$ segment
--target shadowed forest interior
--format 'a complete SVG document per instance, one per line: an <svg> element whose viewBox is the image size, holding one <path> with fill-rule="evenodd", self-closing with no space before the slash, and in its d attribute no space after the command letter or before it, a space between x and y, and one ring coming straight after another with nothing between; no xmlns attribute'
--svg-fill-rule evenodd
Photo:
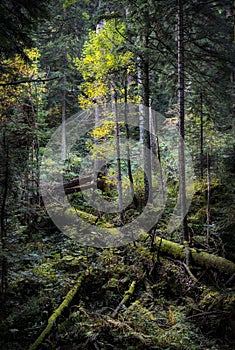
<svg viewBox="0 0 235 350"><path fill-rule="evenodd" d="M235 155L234 130L235 104L235 0L112 0L41 0L0 0L0 281L0 349L5 350L110 350L154 350L233 350L235 346Z"/></svg>

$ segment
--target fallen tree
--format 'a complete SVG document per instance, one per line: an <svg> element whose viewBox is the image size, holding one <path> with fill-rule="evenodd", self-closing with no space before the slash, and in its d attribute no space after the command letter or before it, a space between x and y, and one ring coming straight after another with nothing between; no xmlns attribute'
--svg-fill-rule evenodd
<svg viewBox="0 0 235 350"><path fill-rule="evenodd" d="M205 268L210 268L215 269L225 274L235 274L235 263L232 262L222 257L212 254L210 254L204 251L199 251L194 248L187 247L188 253L190 257L191 263ZM169 241L157 236L155 241L159 248L161 253L172 256L175 258L183 260L185 257L185 245L181 245L175 242Z"/></svg>
<svg viewBox="0 0 235 350"><path fill-rule="evenodd" d="M190 256L190 261L192 265L197 265L206 268L211 269L215 269L225 274L233 275L234 277L235 271L235 264L232 262L224 258L203 251L199 251L193 248L187 247L187 250ZM45 339L51 332L58 319L64 311L71 303L78 291L87 274L91 274L91 270L88 269L75 283L75 284L72 288L67 294L63 301L58 307L52 314L49 318L47 325L41 333L36 340L31 346L29 350L34 350L38 349ZM158 245L159 252L163 255L167 255L172 256L177 259L184 260L185 258L185 251L186 245L181 245L175 242L169 241L157 236L155 240L157 247ZM134 280L131 284L129 288L124 294L122 299L116 308L111 315L112 319L117 317L119 311L123 307L133 294L136 286L136 281ZM116 230L115 227L111 229Z"/></svg>
<svg viewBox="0 0 235 350"><path fill-rule="evenodd" d="M31 345L29 350L35 350L42 344L44 340L50 333L57 320L65 309L67 308L72 301L78 291L78 290L82 283L86 275L92 271L86 271L75 283L75 284L72 289L68 292L65 298L61 304L59 306L52 314L48 320L47 326L46 327L38 337L35 342Z"/></svg>
<svg viewBox="0 0 235 350"><path fill-rule="evenodd" d="M111 316L114 318L116 317L119 311L125 304L130 298L134 292L136 283L136 281L133 281L131 284L130 288L126 291L124 296L123 298L114 311Z"/></svg>
<svg viewBox="0 0 235 350"><path fill-rule="evenodd" d="M84 190L90 189L92 188L97 189L95 188L102 190L102 191L106 191L110 186L109 182L107 178L103 173L99 172L95 175L94 173L89 173L78 177L74 179L67 182L64 182L63 184L52 187L52 190L56 191L57 190L63 188L66 195L69 194L80 192Z"/></svg>

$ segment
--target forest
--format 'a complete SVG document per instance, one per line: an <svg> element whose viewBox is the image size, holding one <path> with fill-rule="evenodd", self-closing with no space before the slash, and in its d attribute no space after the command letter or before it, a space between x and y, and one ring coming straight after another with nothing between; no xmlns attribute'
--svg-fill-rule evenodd
<svg viewBox="0 0 235 350"><path fill-rule="evenodd" d="M235 168L235 0L19 0L0 0L0 280L0 350L125 350L235 350Z"/></svg>

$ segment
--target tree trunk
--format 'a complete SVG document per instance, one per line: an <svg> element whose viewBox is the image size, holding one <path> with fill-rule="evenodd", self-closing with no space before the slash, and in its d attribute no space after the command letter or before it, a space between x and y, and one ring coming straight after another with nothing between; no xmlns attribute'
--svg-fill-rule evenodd
<svg viewBox="0 0 235 350"><path fill-rule="evenodd" d="M235 0L233 0L233 41L235 44Z"/></svg>
<svg viewBox="0 0 235 350"><path fill-rule="evenodd" d="M203 104L202 91L200 94L200 178L202 181L203 177L203 167L204 169L203 162L203 146L204 148L203 141Z"/></svg>
<svg viewBox="0 0 235 350"><path fill-rule="evenodd" d="M1 208L0 227L1 233L1 239L2 247L5 248L6 229L5 228L5 219L6 207L8 192L9 169L9 153L8 146L6 142L6 139L5 130L4 128L2 134L3 140L3 155L2 160L3 158L3 164L1 165L4 169L3 177L2 182L1 206Z"/></svg>
<svg viewBox="0 0 235 350"><path fill-rule="evenodd" d="M117 172L118 190L118 194L119 208L120 220L122 224L123 222L123 199L122 182L121 163L120 147L119 128L118 114L117 97L117 93L115 90L115 96L114 100L115 108L115 128L116 148L116 152L117 168Z"/></svg>
<svg viewBox="0 0 235 350"><path fill-rule="evenodd" d="M207 153L207 206L206 210L207 222L207 243L209 246L210 236L210 200L211 182L211 176L210 165L211 161L210 159L210 155L211 154Z"/></svg>
<svg viewBox="0 0 235 350"><path fill-rule="evenodd" d="M151 160L151 166L152 174L155 174L156 172L156 165L157 153L156 134L156 126L155 115L152 110L151 105L151 100L149 103L149 122L150 140L150 148L151 152L150 156Z"/></svg>
<svg viewBox="0 0 235 350"><path fill-rule="evenodd" d="M234 135L235 133L235 67L233 67L233 70L231 74L232 90L232 94L231 92L232 98L232 115L233 125ZM233 45L235 45L235 0L233 2Z"/></svg>
<svg viewBox="0 0 235 350"><path fill-rule="evenodd" d="M9 153L8 146L6 140L5 128L3 126L2 130L3 146L2 144L3 150L3 164L0 166L4 167L4 170L2 182L1 205L0 215L1 213L0 222L1 245L1 291L0 289L1 295L2 306L6 300L8 280L7 281L8 270L7 268L8 264L7 257L5 252L6 228L5 222L6 218L6 209L8 193L9 183L8 184L9 178Z"/></svg>
<svg viewBox="0 0 235 350"><path fill-rule="evenodd" d="M105 176L106 174L106 158L103 153L98 151L94 160L94 164L93 168L94 172L94 181L96 181L97 174L102 171ZM95 127L99 127L100 126L100 122L102 118L102 100L98 98L100 97L95 97L95 103L96 101L95 108ZM96 34L98 34L100 30L104 27L105 22L106 21L101 19L97 25L96 26ZM97 145L99 144L99 140L94 139L94 144ZM101 4L101 0L99 0L98 4L98 8L100 8Z"/></svg>
<svg viewBox="0 0 235 350"><path fill-rule="evenodd" d="M66 92L65 87L63 88L62 97L62 159L65 160L66 158L66 123ZM66 82L66 73L64 72L63 81L64 86L67 83Z"/></svg>
<svg viewBox="0 0 235 350"><path fill-rule="evenodd" d="M149 132L150 126L149 110L150 92L149 69L149 59L147 53L144 58L143 65L143 91L144 113L144 167L145 177L144 175L145 187L145 202L152 203L152 179L151 158L151 151L150 130ZM149 46L149 32L148 34L150 24L149 23L149 17L147 12L146 14L145 22L146 28L146 33L144 39L145 48L147 49Z"/></svg>
<svg viewBox="0 0 235 350"><path fill-rule="evenodd" d="M144 142L144 114L143 95L143 89L142 78L141 61L139 57L137 59L138 64L137 71L137 81L138 87L139 101L139 141L142 145ZM137 39L140 40L140 38Z"/></svg>
<svg viewBox="0 0 235 350"><path fill-rule="evenodd" d="M106 158L103 151L95 150L96 154L94 161L93 169L94 171L94 181L96 181L97 174L102 171L103 175L106 175L106 162L107 164ZM95 128L97 128L100 126L100 122L102 118L101 116L102 114L102 106L99 102L98 98L96 98L97 104L96 102L95 109ZM97 139L94 140L94 145L99 145L99 140Z"/></svg>
<svg viewBox="0 0 235 350"><path fill-rule="evenodd" d="M188 250L190 257L191 264L194 264L205 268L218 270L220 273L231 275L235 273L235 264L227 259L205 252L199 251L193 248L188 248ZM157 236L155 239L156 244L161 245L160 248L161 252L167 255L173 256L174 258L185 260L185 246L178 244L174 242L163 239Z"/></svg>
<svg viewBox="0 0 235 350"><path fill-rule="evenodd" d="M166 196L164 182L163 175L162 164L161 157L161 153L159 141L158 132L158 115L156 114L155 122L155 126L156 142L156 153L159 164L160 180L161 186L162 200L164 204L165 202L165 198Z"/></svg>
<svg viewBox="0 0 235 350"><path fill-rule="evenodd" d="M185 129L184 131L185 104L184 97L185 99L184 73L184 25L183 4L183 0L178 0L178 40L177 38L178 46L178 94L179 116L179 143L178 147L179 159L179 171L180 193L181 213L181 217L183 238L184 242L189 240L188 231L187 217L186 206L186 194L185 171L185 162L184 143Z"/></svg>
<svg viewBox="0 0 235 350"><path fill-rule="evenodd" d="M63 61L63 67L64 71L63 78L63 82L62 101L62 159L65 160L66 158L67 149L66 140L66 94L66 83L67 79L66 75L67 61L67 54L66 43L64 44ZM64 8L64 19L66 22L66 8Z"/></svg>
<svg viewBox="0 0 235 350"><path fill-rule="evenodd" d="M138 204L137 197L136 199L134 188L134 183L132 173L131 159L130 148L130 134L128 122L128 104L127 89L128 83L127 76L127 72L126 70L125 77L124 97L125 107L124 115L125 121L126 139L126 147L127 161L128 175L130 184L131 196L136 207L137 209Z"/></svg>
<svg viewBox="0 0 235 350"><path fill-rule="evenodd" d="M35 200L37 205L38 203L40 206L40 188L39 190L40 182L40 163L39 150L40 146L38 132L38 112L39 104L38 97L37 84L35 81L34 85L35 91L35 96L32 96L32 92L29 93L29 97L31 106L31 111L33 120L33 124L34 132L32 142L32 155L31 160L32 164L31 169L31 176L32 182L30 185L31 188L33 193L31 194Z"/></svg>

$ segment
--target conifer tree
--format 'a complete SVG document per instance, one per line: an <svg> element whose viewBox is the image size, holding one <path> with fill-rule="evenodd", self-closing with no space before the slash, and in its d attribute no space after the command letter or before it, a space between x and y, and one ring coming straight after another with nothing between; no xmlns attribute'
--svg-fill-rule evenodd
<svg viewBox="0 0 235 350"><path fill-rule="evenodd" d="M24 0L20 1L14 0L3 0L0 4L0 23L1 28L0 33L0 61L10 57L14 57L15 54L20 54L26 58L27 56L24 51L25 47L29 48L33 45L33 41L32 34L35 33L38 24L43 20L49 15L48 8L48 2L44 0L39 2L34 0L30 1ZM1 69L5 69L4 68L1 64Z"/></svg>

